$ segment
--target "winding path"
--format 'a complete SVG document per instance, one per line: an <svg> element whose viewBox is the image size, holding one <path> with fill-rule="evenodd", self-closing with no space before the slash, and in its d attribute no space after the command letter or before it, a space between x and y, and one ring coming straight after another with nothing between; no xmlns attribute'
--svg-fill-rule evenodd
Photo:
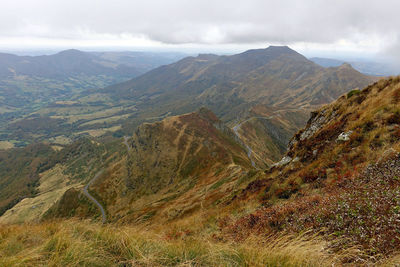
<svg viewBox="0 0 400 267"><path fill-rule="evenodd" d="M98 179L103 172L103 170L101 170L90 180L88 184L84 187L83 192L99 209L101 213L102 217L102 222L103 224L106 223L107 219L106 214L104 207L100 204L100 202L95 199L88 191L89 186L94 183L96 179ZM128 152L132 149L131 148L128 143L129 137L125 136L124 135L124 139L123 143L126 145Z"/></svg>
<svg viewBox="0 0 400 267"><path fill-rule="evenodd" d="M103 169L96 174L92 180L90 180L88 184L84 187L83 192L100 210L102 215L102 222L103 224L107 221L105 209L103 207L88 191L89 186L103 173Z"/></svg>

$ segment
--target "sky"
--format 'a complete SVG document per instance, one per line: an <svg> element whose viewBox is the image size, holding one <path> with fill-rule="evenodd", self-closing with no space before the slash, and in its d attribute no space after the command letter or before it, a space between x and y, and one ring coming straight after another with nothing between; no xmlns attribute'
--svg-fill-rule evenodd
<svg viewBox="0 0 400 267"><path fill-rule="evenodd" d="M15 0L2 1L0 11L0 50L30 50L49 49L60 50L70 48L89 50L162 50L171 51L232 53L252 48L259 48L271 45L287 45L307 55L318 56L354 57L375 56L392 58L400 61L400 20L398 16L400 1L395 0L240 0L96 0Z"/></svg>

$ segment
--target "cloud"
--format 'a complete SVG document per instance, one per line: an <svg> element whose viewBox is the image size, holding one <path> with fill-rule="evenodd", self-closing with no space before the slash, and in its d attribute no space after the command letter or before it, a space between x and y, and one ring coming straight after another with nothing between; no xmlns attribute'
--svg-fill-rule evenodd
<svg viewBox="0 0 400 267"><path fill-rule="evenodd" d="M186 44L213 45L267 43L304 44L338 45L347 43L351 46L363 46L374 50L384 49L383 41L388 42L395 41L400 29L400 20L397 19L400 2L395 0L368 1L362 0L337 0L333 1L317 0L244 0L148 0L144 1L128 0L67 0L20 0L18 1L5 1L1 4L0 15L0 43L6 43L12 40L60 40L73 42L71 43L108 40L132 43L141 39L144 43L181 45Z"/></svg>

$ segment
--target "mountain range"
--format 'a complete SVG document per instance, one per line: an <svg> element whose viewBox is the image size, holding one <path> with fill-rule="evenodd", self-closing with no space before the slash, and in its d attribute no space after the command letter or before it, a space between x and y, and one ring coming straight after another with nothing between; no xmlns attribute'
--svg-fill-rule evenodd
<svg viewBox="0 0 400 267"><path fill-rule="evenodd" d="M210 109L225 123L230 127L234 127L245 122L246 129L253 132L252 137L244 137L256 164L260 166L266 166L281 156L289 139L306 121L311 110L331 101L352 89L364 87L378 78L361 74L347 64L334 68L324 68L312 62L288 47L272 47L257 49L230 56L221 56L206 54L195 57L187 57L175 63L159 67L131 80L99 89L86 90L70 98L66 102L59 101L17 120L11 120L3 129L3 140L21 145L34 141L49 140L53 143L64 145L66 140L71 140L82 134L97 136L110 134L119 135L130 135L141 123L156 121L168 116L188 113L203 107ZM47 125L57 125L50 131ZM240 135L244 128L236 127Z"/></svg>
<svg viewBox="0 0 400 267"><path fill-rule="evenodd" d="M216 266L225 265L251 266L280 264L314 266L385 264L398 261L399 241L393 237L400 231L398 194L400 170L400 77L384 79L363 75L348 64L327 68L319 66L287 47L270 47L265 49L250 50L233 56L199 55L157 68L123 83L84 91L63 102L53 103L7 125L13 137L31 141L31 145L0 151L0 235L1 264L22 261L27 264L70 263L71 259L90 264L95 253L106 265L125 264L152 266L191 264Z"/></svg>
<svg viewBox="0 0 400 267"><path fill-rule="evenodd" d="M182 54L134 52L105 52L101 53L87 52L71 49L51 55L35 56L19 56L11 54L0 53L0 124L4 124L8 121L21 117L49 104L58 101L67 100L75 94L89 89L103 87L130 79L161 65L170 63L182 57Z"/></svg>

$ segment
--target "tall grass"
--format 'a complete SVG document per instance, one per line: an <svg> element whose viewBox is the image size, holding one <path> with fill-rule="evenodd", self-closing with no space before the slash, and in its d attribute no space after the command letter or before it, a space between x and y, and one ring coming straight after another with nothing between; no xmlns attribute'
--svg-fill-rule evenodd
<svg viewBox="0 0 400 267"><path fill-rule="evenodd" d="M50 223L23 225L5 225L0 227L0 266L142 266L332 266L333 258L325 251L326 243L316 238L312 238L285 236L274 236L261 241L256 238L250 238L244 243L227 243L212 241L212 239L199 236L190 236L176 240L168 240L161 234L157 234L132 227L125 227L103 226L83 221L68 220Z"/></svg>

